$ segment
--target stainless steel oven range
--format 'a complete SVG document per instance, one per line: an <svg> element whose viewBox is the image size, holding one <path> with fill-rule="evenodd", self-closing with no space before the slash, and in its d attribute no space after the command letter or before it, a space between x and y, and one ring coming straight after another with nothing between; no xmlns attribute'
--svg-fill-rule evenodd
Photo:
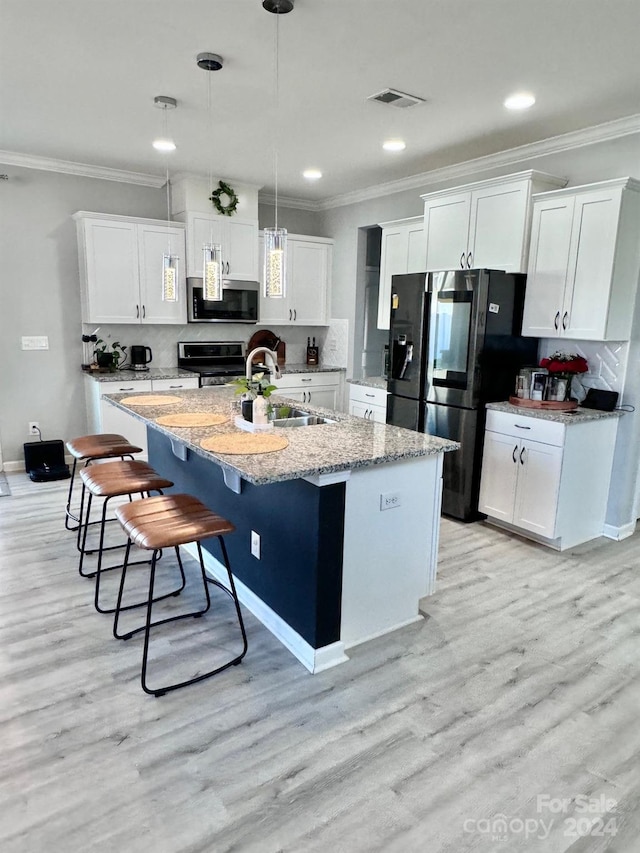
<svg viewBox="0 0 640 853"><path fill-rule="evenodd" d="M244 343L240 341L194 341L194 342L178 342L178 367L198 373L200 377L200 386L219 385L222 378L231 378L245 375Z"/></svg>

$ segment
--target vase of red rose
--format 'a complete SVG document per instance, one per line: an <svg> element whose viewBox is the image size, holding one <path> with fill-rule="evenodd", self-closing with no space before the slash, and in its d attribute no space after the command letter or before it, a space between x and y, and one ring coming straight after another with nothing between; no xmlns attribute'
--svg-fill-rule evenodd
<svg viewBox="0 0 640 853"><path fill-rule="evenodd" d="M588 371L588 363L583 357L577 354L557 351L550 356L543 358L540 362L540 366L547 369L551 378L557 380L564 380L566 384L564 399L571 400L571 389L572 381L574 376Z"/></svg>

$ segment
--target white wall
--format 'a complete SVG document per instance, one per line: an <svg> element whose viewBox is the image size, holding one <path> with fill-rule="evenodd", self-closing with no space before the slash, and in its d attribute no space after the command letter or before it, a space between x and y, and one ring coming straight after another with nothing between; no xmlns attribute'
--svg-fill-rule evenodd
<svg viewBox="0 0 640 853"><path fill-rule="evenodd" d="M2 279L0 283L0 433L5 464L23 460L23 443L34 439L27 435L28 421L39 421L44 439L69 438L87 431L81 367L82 354L78 262L75 225L70 215L81 209L157 218L167 216L164 191L134 185L14 167L3 167L10 180L0 183L0 257L2 261ZM49 350L35 352L21 351L21 335L46 335L49 339Z"/></svg>

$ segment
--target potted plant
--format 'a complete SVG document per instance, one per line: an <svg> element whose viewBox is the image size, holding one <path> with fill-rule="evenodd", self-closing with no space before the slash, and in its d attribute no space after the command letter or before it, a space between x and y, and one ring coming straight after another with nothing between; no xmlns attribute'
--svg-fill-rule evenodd
<svg viewBox="0 0 640 853"><path fill-rule="evenodd" d="M110 345L102 339L97 339L94 354L98 367L107 368L112 371L117 371L120 361L126 359L126 346L122 346L118 341L114 342Z"/></svg>
<svg viewBox="0 0 640 853"><path fill-rule="evenodd" d="M264 397L268 398L273 391L277 390L277 386L271 384L269 377L265 378L264 372L254 374L249 380L247 377L239 377L233 380L230 384L235 387L235 394L242 394L242 415L245 420L252 421L252 413L253 401L256 397L260 387Z"/></svg>

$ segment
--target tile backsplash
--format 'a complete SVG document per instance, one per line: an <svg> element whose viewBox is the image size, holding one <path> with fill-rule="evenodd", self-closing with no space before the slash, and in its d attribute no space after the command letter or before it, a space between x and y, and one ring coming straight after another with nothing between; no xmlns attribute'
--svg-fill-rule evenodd
<svg viewBox="0 0 640 853"><path fill-rule="evenodd" d="M622 394L624 387L628 358L629 346L627 342L609 342L544 339L540 342L539 354L541 358L546 357L557 351L576 354L585 358L589 367L588 372L574 379L572 389L579 399L585 394L579 395L579 384L586 388L592 387L599 389L616 391Z"/></svg>
<svg viewBox="0 0 640 853"><path fill-rule="evenodd" d="M177 343L184 341L221 341L225 340L242 341L246 347L250 338L259 329L267 328L263 325L221 324L189 324L184 326L170 325L106 325L99 328L97 336L110 343L117 341L126 346L137 345L149 346L153 354L153 366L164 368L177 366ZM348 320L331 320L330 327L272 326L267 327L286 343L286 360L290 363L305 363L307 339L315 337L320 353L320 364L338 367L346 367L347 360ZM91 334L95 326L83 325L83 334Z"/></svg>

